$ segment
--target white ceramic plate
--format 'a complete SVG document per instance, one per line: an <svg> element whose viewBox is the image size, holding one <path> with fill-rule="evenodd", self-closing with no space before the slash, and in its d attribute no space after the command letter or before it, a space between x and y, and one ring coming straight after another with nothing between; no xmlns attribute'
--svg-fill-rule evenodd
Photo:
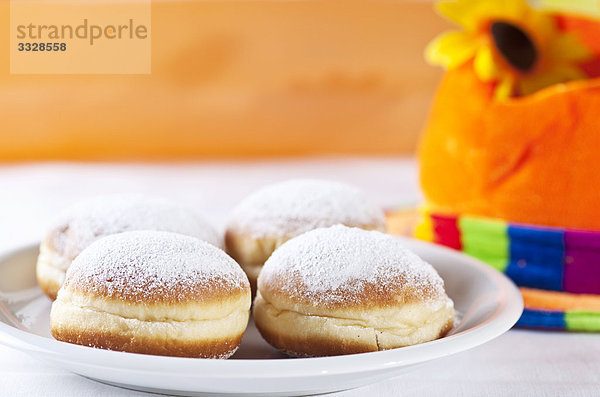
<svg viewBox="0 0 600 397"><path fill-rule="evenodd" d="M519 291L506 277L478 261L453 250L410 239L401 239L404 243L436 268L445 281L448 294L454 301L459 314L455 326L448 336L438 340L414 346L378 352L323 358L288 359L265 343L251 323L237 352L230 360L212 360L153 356L102 350L55 341L49 334L49 314L51 303L36 286L35 269L38 247L28 247L0 256L0 342L81 375L102 382L139 390L188 395L223 393L227 394L286 395L313 394L350 389L402 374L419 364L472 348L497 337L512 327L522 312L523 304Z"/></svg>

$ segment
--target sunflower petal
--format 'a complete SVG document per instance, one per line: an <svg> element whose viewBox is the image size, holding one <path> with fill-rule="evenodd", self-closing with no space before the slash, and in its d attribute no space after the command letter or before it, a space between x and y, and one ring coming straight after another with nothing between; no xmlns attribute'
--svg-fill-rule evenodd
<svg viewBox="0 0 600 397"><path fill-rule="evenodd" d="M482 81L487 82L495 80L500 77L500 71L498 68L498 63L493 54L492 49L488 46L480 46L482 47L478 50L474 60L474 69L476 74Z"/></svg>
<svg viewBox="0 0 600 397"><path fill-rule="evenodd" d="M511 19L515 18L517 20L522 19L526 15L532 11L532 9L528 3L524 0L503 0L499 1L494 1L497 7L501 12L500 16Z"/></svg>
<svg viewBox="0 0 600 397"><path fill-rule="evenodd" d="M499 19L519 20L532 9L525 0L458 0L456 1L444 1L437 3L436 7L439 13L440 13L453 22L463 27L469 31L475 31L484 23L488 21L492 18Z"/></svg>
<svg viewBox="0 0 600 397"><path fill-rule="evenodd" d="M444 66L450 69L456 68L470 59L474 56L478 46L478 38L469 33L461 31L443 33L435 38L427 47L425 51L425 58L430 63Z"/></svg>
<svg viewBox="0 0 600 397"><path fill-rule="evenodd" d="M438 12L453 22L463 27L468 30L475 30L475 20L472 14L473 9L477 6L478 0L459 0L457 1L443 1L436 4Z"/></svg>
<svg viewBox="0 0 600 397"><path fill-rule="evenodd" d="M494 99L500 101L504 101L508 99L513 96L515 83L514 79L510 76L506 76L505 78L501 79L495 88L494 93Z"/></svg>
<svg viewBox="0 0 600 397"><path fill-rule="evenodd" d="M519 90L522 95L527 95L549 86L573 80L582 79L586 77L584 73L578 67L571 65L556 65L542 73L540 73L522 78L519 84Z"/></svg>
<svg viewBox="0 0 600 397"><path fill-rule="evenodd" d="M591 59L593 55L591 51L582 44L578 38L570 34L560 34L549 43L548 50L548 56L552 61L563 60L574 62L583 62Z"/></svg>
<svg viewBox="0 0 600 397"><path fill-rule="evenodd" d="M551 85L556 84L562 81L562 78L558 78L552 73L546 73L544 74L539 74L530 76L522 79L518 82L519 92L520 95L529 95L539 90Z"/></svg>

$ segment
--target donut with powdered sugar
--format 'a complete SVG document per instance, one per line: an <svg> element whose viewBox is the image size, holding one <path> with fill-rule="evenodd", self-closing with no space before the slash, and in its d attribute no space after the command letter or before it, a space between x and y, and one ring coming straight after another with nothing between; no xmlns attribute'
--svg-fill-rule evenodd
<svg viewBox="0 0 600 397"><path fill-rule="evenodd" d="M137 230L154 230L174 232L196 237L219 247L222 245L221 236L205 219L187 207L165 199L134 194L116 194L97 197L83 201L67 209L59 215L50 228L41 244L36 270L38 283L45 294L54 299L64 280L65 274L71 263L81 251L98 239L112 234Z"/></svg>
<svg viewBox="0 0 600 397"><path fill-rule="evenodd" d="M220 249L196 238L168 232L150 231L133 231L108 236L98 240L82 251L73 262L51 310L51 333L57 340L93 347L147 354L211 358L227 358L236 351L248 322L251 300L248 279L237 263Z"/></svg>
<svg viewBox="0 0 600 397"><path fill-rule="evenodd" d="M333 181L306 179L295 179L271 185L257 191L238 204L230 214L225 235L225 243L227 252L238 261L247 274L253 287L263 264L275 249L289 239L316 228L332 226L338 224L366 229L383 231L385 227L385 217L383 211L369 199L361 190L349 185Z"/></svg>
<svg viewBox="0 0 600 397"><path fill-rule="evenodd" d="M255 324L265 339L275 347L293 356L320 356L368 352L412 345L436 339L444 335L451 329L454 319L453 301L445 294L443 281L432 266L404 247L397 238L377 231L370 231L338 225L332 227L313 230L290 240L277 249L266 262L258 279L258 290L253 309Z"/></svg>

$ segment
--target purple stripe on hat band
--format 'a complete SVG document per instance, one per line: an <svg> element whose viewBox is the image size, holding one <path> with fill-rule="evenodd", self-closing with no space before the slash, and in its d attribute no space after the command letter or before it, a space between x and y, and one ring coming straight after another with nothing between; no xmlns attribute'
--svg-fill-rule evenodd
<svg viewBox="0 0 600 397"><path fill-rule="evenodd" d="M563 282L563 290L567 292L580 293L600 294L600 233L581 231L565 231L565 260Z"/></svg>

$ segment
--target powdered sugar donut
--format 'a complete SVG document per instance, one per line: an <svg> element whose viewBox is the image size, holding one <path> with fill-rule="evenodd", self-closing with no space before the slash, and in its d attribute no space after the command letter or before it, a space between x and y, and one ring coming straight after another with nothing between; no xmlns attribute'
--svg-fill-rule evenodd
<svg viewBox="0 0 600 397"><path fill-rule="evenodd" d="M373 230L385 230L385 217L381 209L371 202L362 191L352 186L337 182L321 180L297 179L268 186L245 198L230 214L225 235L226 250L245 270L253 287L264 263L274 250L289 239L314 229L339 224Z"/></svg>
<svg viewBox="0 0 600 397"><path fill-rule="evenodd" d="M121 232L137 230L155 230L175 232L196 237L220 247L222 245L219 233L205 220L187 207L161 198L147 197L135 194L122 194L96 197L77 204L60 214L47 233L41 245L36 271L38 283L45 294L54 300L58 290L64 281L65 273L71 263L82 250L101 237Z"/></svg>
<svg viewBox="0 0 600 397"><path fill-rule="evenodd" d="M308 232L285 243L267 260L258 279L258 290L253 309L254 320L263 337L276 348L295 356L317 356L347 354L382 350L417 344L439 338L451 329L454 319L453 301L445 294L443 281L433 267L405 248L397 238L375 231L368 231L339 225Z"/></svg>
<svg viewBox="0 0 600 397"><path fill-rule="evenodd" d="M136 231L112 235L96 241L80 253L69 268L65 281L51 310L51 333L57 340L100 348L148 354L213 358L226 358L235 352L247 325L251 301L249 283L243 271L235 261L218 248L192 237L174 233L151 231Z"/></svg>

